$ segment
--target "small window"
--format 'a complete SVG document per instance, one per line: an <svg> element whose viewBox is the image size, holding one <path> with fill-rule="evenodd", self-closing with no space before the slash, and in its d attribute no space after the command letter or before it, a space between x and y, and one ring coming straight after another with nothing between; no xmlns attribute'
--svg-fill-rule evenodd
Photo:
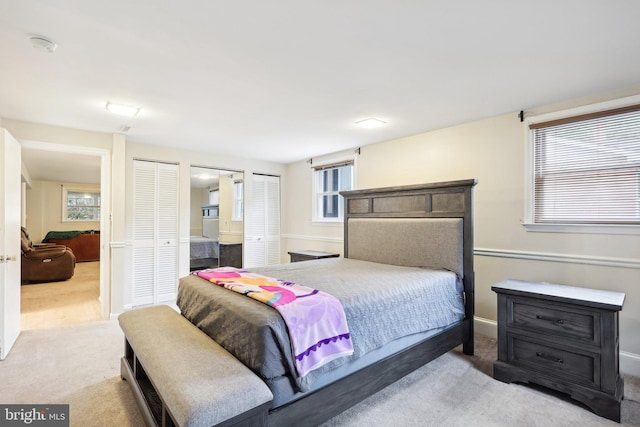
<svg viewBox="0 0 640 427"><path fill-rule="evenodd" d="M353 161L349 161L335 164L314 167L315 187L315 219L328 221L339 220L344 217L343 197L338 192L353 189L354 175L354 165Z"/></svg>
<svg viewBox="0 0 640 427"><path fill-rule="evenodd" d="M63 210L62 217L64 221L100 221L100 191L88 190L63 186L63 203L62 201Z"/></svg>
<svg viewBox="0 0 640 427"><path fill-rule="evenodd" d="M243 221L243 181L234 181L233 188L233 200L232 217L232 221Z"/></svg>
<svg viewBox="0 0 640 427"><path fill-rule="evenodd" d="M534 118L530 125L531 162L532 170L529 220L532 224L573 225L640 225L640 105L629 106L536 122Z"/></svg>

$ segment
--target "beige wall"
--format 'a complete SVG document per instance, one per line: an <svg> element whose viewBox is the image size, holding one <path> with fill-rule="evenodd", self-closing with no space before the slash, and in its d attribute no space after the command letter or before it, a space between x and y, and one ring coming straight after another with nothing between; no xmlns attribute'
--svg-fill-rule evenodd
<svg viewBox="0 0 640 427"><path fill-rule="evenodd" d="M243 221L232 221L233 211L233 186L234 182L233 178L229 178L229 174L220 177L219 188L219 238L220 242L229 243L243 243ZM237 172L234 176L239 179L244 175Z"/></svg>
<svg viewBox="0 0 640 427"><path fill-rule="evenodd" d="M110 150L112 146L112 134L75 129L21 121L2 118L2 124L14 137L20 141L26 140L59 144L81 147L97 148Z"/></svg>
<svg viewBox="0 0 640 427"><path fill-rule="evenodd" d="M313 181L312 166L305 161L301 161L287 165L287 180L281 180L281 188L286 189L281 198L281 216L282 230L281 259L284 263L289 261L288 251L305 250L314 250L332 252L343 254L343 228L341 223L317 222L312 222L312 195ZM346 151L341 153L337 153L329 157L353 156L353 151ZM313 159L316 164L323 161L323 156Z"/></svg>
<svg viewBox="0 0 640 427"><path fill-rule="evenodd" d="M100 221L62 221L62 185L66 186L89 191L100 191L99 185L77 183L42 181L32 181L32 188L26 190L26 227L33 242L40 242L49 231L90 230L100 230Z"/></svg>
<svg viewBox="0 0 640 427"><path fill-rule="evenodd" d="M640 327L640 290L636 289L640 279L640 235L580 234L527 232L521 224L525 210L525 127L517 117L517 111L504 115L396 140L362 147L356 168L356 188L367 188L475 178L479 181L474 194L475 233L476 315L490 327L496 319L496 296L490 289L493 284L508 278L548 282L626 292L626 301L621 316L621 350L632 354L624 360L633 363L640 370L640 337L636 332ZM304 247L312 249L333 249L337 247L333 239L342 237L342 227L315 225L311 222L311 171L306 161L289 164L287 174L288 196L285 202L283 251ZM540 108L537 112L553 111L553 107Z"/></svg>
<svg viewBox="0 0 640 427"><path fill-rule="evenodd" d="M190 212L190 235L198 236L202 236L202 211L201 206L208 204L208 189L196 188L191 188L190 195L191 193L190 205L191 203Z"/></svg>

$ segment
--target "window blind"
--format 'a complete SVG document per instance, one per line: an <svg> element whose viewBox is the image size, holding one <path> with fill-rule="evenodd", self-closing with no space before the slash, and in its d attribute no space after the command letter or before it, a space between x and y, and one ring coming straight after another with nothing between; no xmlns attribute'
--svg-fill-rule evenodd
<svg viewBox="0 0 640 427"><path fill-rule="evenodd" d="M544 224L640 224L640 105L547 122L532 124L534 152L534 222Z"/></svg>

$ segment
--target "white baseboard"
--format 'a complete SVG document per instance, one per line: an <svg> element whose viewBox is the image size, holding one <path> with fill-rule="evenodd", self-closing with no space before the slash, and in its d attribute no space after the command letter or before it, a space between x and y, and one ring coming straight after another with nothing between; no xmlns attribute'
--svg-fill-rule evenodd
<svg viewBox="0 0 640 427"><path fill-rule="evenodd" d="M620 360L619 358L620 366L620 372L623 374L632 376L636 377L640 377L640 355L628 352L620 351Z"/></svg>
<svg viewBox="0 0 640 427"><path fill-rule="evenodd" d="M619 360L621 374L628 375L636 377L640 377L640 355L633 353L622 351L620 351ZM475 332L480 335L495 339L497 338L497 322L492 320L487 319L475 316L474 319L474 324Z"/></svg>
<svg viewBox="0 0 640 427"><path fill-rule="evenodd" d="M475 333L485 336L490 338L497 339L497 322L495 321L475 316L474 319L474 325Z"/></svg>

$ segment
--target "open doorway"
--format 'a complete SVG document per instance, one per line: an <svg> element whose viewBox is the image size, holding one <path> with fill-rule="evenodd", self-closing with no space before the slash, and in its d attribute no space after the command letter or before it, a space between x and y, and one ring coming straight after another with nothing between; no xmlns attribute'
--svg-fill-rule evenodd
<svg viewBox="0 0 640 427"><path fill-rule="evenodd" d="M23 186L22 209L23 216L22 223L33 243L53 243L70 247L77 258L72 278L61 280L26 282L21 286L22 302L21 315L22 329L37 329L98 320L106 317L109 312L109 256L108 247L109 225L108 217L110 196L109 189L110 166L108 150L29 141L21 141L23 164L29 181Z"/></svg>

